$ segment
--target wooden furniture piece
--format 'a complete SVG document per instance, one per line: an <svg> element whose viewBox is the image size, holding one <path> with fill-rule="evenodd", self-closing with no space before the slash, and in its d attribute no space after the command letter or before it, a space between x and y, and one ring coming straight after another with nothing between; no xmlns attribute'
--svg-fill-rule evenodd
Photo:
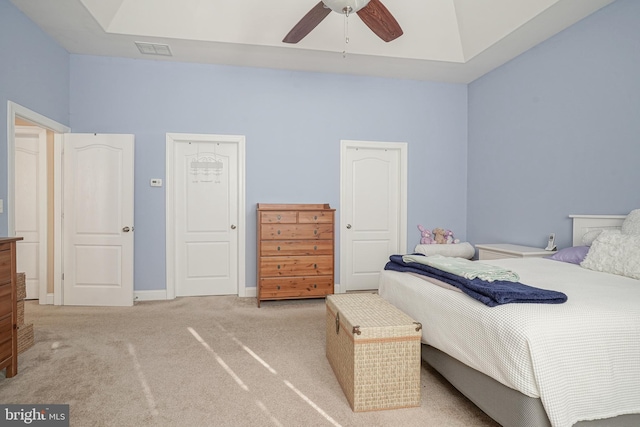
<svg viewBox="0 0 640 427"><path fill-rule="evenodd" d="M6 369L6 377L12 377L18 373L18 350L17 323L16 256L16 241L22 240L22 238L0 238L0 369Z"/></svg>
<svg viewBox="0 0 640 427"><path fill-rule="evenodd" d="M518 245L510 244L479 244L475 246L478 250L479 260L487 260L507 258L519 258L542 257L553 255L554 251L549 251L539 248Z"/></svg>
<svg viewBox="0 0 640 427"><path fill-rule="evenodd" d="M356 293L326 296L326 355L351 407L354 412L412 407L420 406L421 331L422 325L376 294L368 293Z"/></svg>
<svg viewBox="0 0 640 427"><path fill-rule="evenodd" d="M262 300L276 300L324 297L334 292L334 225L335 209L331 209L329 204L270 204L258 203L257 208L257 303L259 308Z"/></svg>

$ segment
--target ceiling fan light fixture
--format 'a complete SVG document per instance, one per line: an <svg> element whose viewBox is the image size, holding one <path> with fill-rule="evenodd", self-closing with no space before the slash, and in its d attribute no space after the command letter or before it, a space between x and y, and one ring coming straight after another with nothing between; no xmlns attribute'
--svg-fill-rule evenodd
<svg viewBox="0 0 640 427"><path fill-rule="evenodd" d="M305 37L333 11L345 15L345 38L348 42L348 18L350 14L355 13L369 29L385 42L389 42L396 39L403 34L402 29L389 10L382 4L382 0L321 0L306 14L300 20L289 32L282 41L285 43L297 43Z"/></svg>
<svg viewBox="0 0 640 427"><path fill-rule="evenodd" d="M356 13L357 12L368 4L370 0L322 0L323 3L329 8L337 13L346 14Z"/></svg>

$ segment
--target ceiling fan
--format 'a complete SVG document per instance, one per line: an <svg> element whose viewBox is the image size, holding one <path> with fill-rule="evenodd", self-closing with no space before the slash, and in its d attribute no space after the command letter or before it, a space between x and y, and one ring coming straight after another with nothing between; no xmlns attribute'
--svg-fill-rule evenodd
<svg viewBox="0 0 640 427"><path fill-rule="evenodd" d="M322 0L307 13L291 30L284 38L282 42L296 44L307 35L323 20L330 14L332 10L338 13L344 14L348 17L352 13L356 12L363 22L379 37L386 42L390 42L403 34L401 27L393 16L381 2L380 0Z"/></svg>

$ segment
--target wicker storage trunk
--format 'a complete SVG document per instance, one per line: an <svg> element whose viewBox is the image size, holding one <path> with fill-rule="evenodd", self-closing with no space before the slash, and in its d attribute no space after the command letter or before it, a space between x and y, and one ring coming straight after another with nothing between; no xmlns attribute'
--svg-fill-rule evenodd
<svg viewBox="0 0 640 427"><path fill-rule="evenodd" d="M17 348L18 354L20 354L34 346L34 338L33 323L29 323L18 326L18 343Z"/></svg>
<svg viewBox="0 0 640 427"><path fill-rule="evenodd" d="M18 272L16 275L17 280L16 283L17 295L16 300L19 301L24 300L26 297L26 276L24 272Z"/></svg>
<svg viewBox="0 0 640 427"><path fill-rule="evenodd" d="M420 406L420 376L421 362L420 351L421 325L376 294L357 294L327 295L326 300L326 355L353 411L365 411Z"/></svg>

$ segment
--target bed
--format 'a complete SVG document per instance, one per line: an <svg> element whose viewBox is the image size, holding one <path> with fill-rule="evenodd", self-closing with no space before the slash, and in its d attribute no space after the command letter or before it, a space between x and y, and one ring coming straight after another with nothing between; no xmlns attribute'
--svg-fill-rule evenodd
<svg viewBox="0 0 640 427"><path fill-rule="evenodd" d="M539 258L481 261L518 272L521 283L565 293L569 299L563 304L510 304L488 307L464 294L430 283L417 274L383 270L380 275L379 294L423 325L423 358L481 409L505 427L551 426L556 427L583 426L623 426L640 425L640 279L599 270L592 263L606 248L605 239L627 239L618 230L623 227L625 216L573 215L573 247L561 252L573 254L579 249L589 253L590 269L570 261ZM640 242L640 235L629 238L634 245ZM631 213L640 220L640 210Z"/></svg>

